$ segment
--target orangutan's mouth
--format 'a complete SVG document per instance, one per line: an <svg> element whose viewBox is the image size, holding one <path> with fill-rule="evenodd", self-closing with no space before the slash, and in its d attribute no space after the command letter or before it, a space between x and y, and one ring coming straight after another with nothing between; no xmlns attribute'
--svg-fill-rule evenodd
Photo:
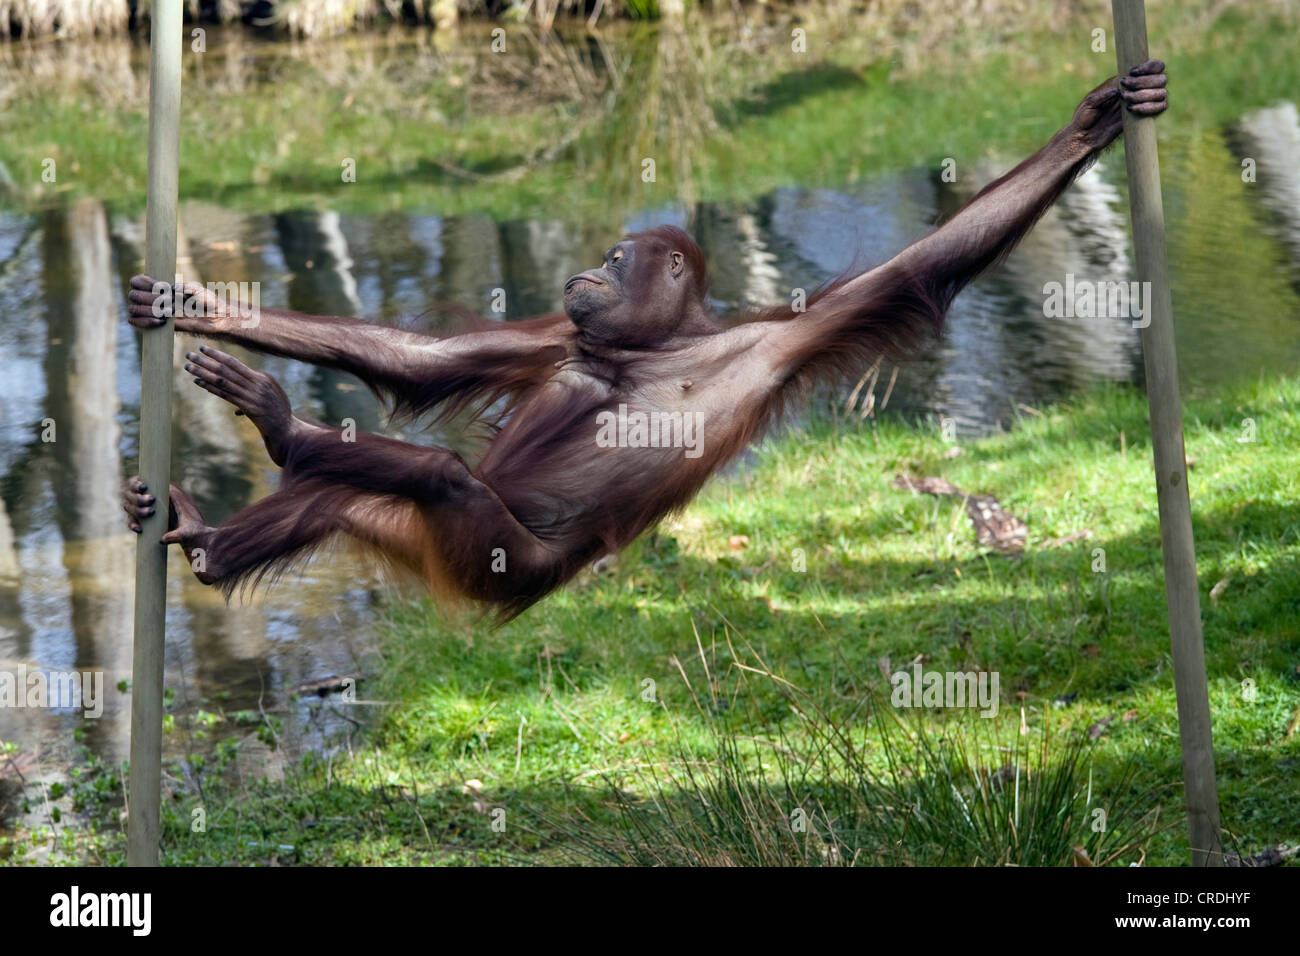
<svg viewBox="0 0 1300 956"><path fill-rule="evenodd" d="M596 286L600 286L606 284L601 280L588 274L580 274L572 277L566 282L563 293L567 294L573 290L580 282L588 282Z"/></svg>

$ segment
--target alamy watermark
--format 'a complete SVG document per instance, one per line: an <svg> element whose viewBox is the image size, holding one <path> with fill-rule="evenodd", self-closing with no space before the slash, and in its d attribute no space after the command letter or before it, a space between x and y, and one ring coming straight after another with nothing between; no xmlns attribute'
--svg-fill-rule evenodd
<svg viewBox="0 0 1300 956"><path fill-rule="evenodd" d="M151 931L151 892L82 892L78 885L72 885L69 892L53 894L50 899L51 910L49 920L51 926L70 928L86 927L109 928L130 928L134 936L148 936Z"/></svg>
<svg viewBox="0 0 1300 956"><path fill-rule="evenodd" d="M704 412L628 411L627 404L619 404L617 413L611 410L603 410L596 415L598 427L595 444L602 448L683 448L685 459L698 458L703 454L702 443Z"/></svg>
<svg viewBox="0 0 1300 956"><path fill-rule="evenodd" d="M981 717L994 717L998 713L1000 689L1000 675L997 671L956 672L924 671L918 661L910 671L897 671L890 676L892 688L891 703L894 707L957 708L978 708Z"/></svg>
<svg viewBox="0 0 1300 956"><path fill-rule="evenodd" d="M215 307L216 314L226 317L242 319L241 328L252 328L260 323L260 281L245 282L208 282L202 286L195 283L186 285L178 274L176 286L163 281L155 281L151 291L155 297L152 310L155 317L160 318L173 315L194 318L208 316ZM180 294L173 296L173 290Z"/></svg>
<svg viewBox="0 0 1300 956"><path fill-rule="evenodd" d="M34 670L28 671L26 665L21 665L15 670L0 670L0 708L82 709L86 718L98 718L103 714L104 696L104 671L69 671L65 672Z"/></svg>
<svg viewBox="0 0 1300 956"><path fill-rule="evenodd" d="M1151 282L1132 282L1079 280L1071 273L1066 273L1065 282L1049 281L1043 285L1044 317L1057 319L1124 318L1132 319L1132 327L1138 329L1145 328L1150 325L1149 311L1151 296Z"/></svg>

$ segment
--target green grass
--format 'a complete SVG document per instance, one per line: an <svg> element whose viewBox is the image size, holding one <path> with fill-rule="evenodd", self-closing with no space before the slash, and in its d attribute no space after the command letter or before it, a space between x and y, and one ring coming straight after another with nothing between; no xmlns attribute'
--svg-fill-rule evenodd
<svg viewBox="0 0 1300 956"><path fill-rule="evenodd" d="M265 862L278 844L282 863L470 863L567 860L582 849L574 832L618 834L641 799L684 800L681 756L693 753L707 776L740 740L749 761L743 787L789 787L791 772L752 753L786 753L799 778L819 793L862 782L862 767L817 755L826 734L850 734L885 789L903 772L987 773L1003 762L988 740L1056 729L1066 759L1070 737L1113 715L1067 783L1085 778L1096 800L1124 802L1159 821L1159 832L1144 843L1147 864L1186 862L1178 740L1144 397L1134 390L1109 388L1027 417L1008 433L965 445L955 458L931 427L894 422L812 425L765 442L752 465L714 483L683 515L625 553L614 570L581 580L501 629L438 624L427 603L395 601L388 612L379 685L367 684L362 696L390 701L370 738L353 756L313 757L278 782L207 783L207 833L189 832L192 795L169 806L164 849L169 863ZM1300 793L1287 784L1300 757L1300 740L1288 732L1300 707L1300 483L1293 460L1300 434L1300 379L1245 384L1218 399L1196 399L1186 408L1186 434L1220 793L1229 845L1250 852L1300 837ZM868 721L865 699L889 694L880 668L902 669L920 654L927 670L991 669L1001 674L1001 710L996 720L964 722L921 710L914 731L954 741L950 760L915 752L891 763L887 721ZM960 502L899 492L889 484L901 470L946 477L965 490L991 493L1029 525L1029 549L1020 560L980 552ZM1089 539L1045 549L1044 540L1087 529ZM798 691L778 681L738 669L759 663ZM1254 419L1257 442L1240 443L1246 418Z"/></svg>

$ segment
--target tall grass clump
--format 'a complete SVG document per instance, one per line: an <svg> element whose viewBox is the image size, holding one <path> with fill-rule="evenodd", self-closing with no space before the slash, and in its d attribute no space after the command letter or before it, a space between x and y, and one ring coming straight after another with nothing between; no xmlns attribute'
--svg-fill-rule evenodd
<svg viewBox="0 0 1300 956"><path fill-rule="evenodd" d="M819 708L807 694L763 668L732 661L732 693L722 696L719 681L706 679L704 694L687 681L696 714L708 725L707 746L690 745L679 732L675 759L665 766L644 768L621 780L606 778L604 818L583 814L569 821L549 820L579 860L627 865L672 866L1016 865L1055 866L1141 863L1158 823L1154 793L1140 784L1135 763L1103 768L1087 731L1055 726L1047 713L1033 726L983 719L971 713L944 721L937 733L919 718L903 717L869 690L858 703L833 716ZM757 734L743 729L755 719L762 728Z"/></svg>

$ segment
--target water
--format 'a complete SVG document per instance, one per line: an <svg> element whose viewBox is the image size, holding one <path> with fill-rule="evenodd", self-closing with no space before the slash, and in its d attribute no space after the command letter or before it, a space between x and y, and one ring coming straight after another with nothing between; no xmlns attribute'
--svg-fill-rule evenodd
<svg viewBox="0 0 1300 956"><path fill-rule="evenodd" d="M23 766L56 766L67 762L74 728L84 729L86 745L112 762L126 757L130 698L114 686L130 674L133 537L125 532L118 501L120 480L134 468L140 387L138 336L123 322L125 283L142 265L141 217L93 196L35 209L0 210L0 614L0 668L104 670L107 698L103 718L85 722L73 709L0 709L0 740L18 743ZM503 289L507 320L558 309L563 279L594 264L593 251L618 238L618 227L593 241L589 224L565 217L496 220L480 213L313 207L254 213L241 204L187 200L180 215L193 278L260 282L262 305L439 329L430 304L451 299L485 311ZM1112 152L1070 190L1008 261L963 292L950 313L948 337L897 374L887 365L860 391L856 407L887 413L952 418L966 436L1007 427L1021 407L1066 397L1099 380L1141 383L1139 335L1125 318L1047 319L1043 286L1071 274L1094 281L1128 279L1131 257L1120 153ZM1181 371L1189 394L1202 393L1244 375L1294 372L1300 355L1300 127L1294 102L1246 112L1225 128L1187 133L1162 145ZM176 713L258 711L278 714L289 729L278 755L249 744L258 772L277 772L280 761L353 725L338 708L288 699L294 685L330 674L364 671L375 648L376 600L385 587L364 564L344 553L323 559L251 602L230 607L192 578L174 548L169 573L167 675ZM1020 157L1006 156L949 185L932 167L863 174L852 183L785 186L742 202L653 204L621 217L626 230L667 222L684 226L700 240L713 266L713 302L724 315L785 300L793 287L811 288L856 263L879 263L916 239ZM209 517L219 519L275 489L276 475L252 426L179 376L175 404L175 480L194 494ZM348 375L269 358L254 361L280 379L300 415L336 424L349 417L365 430L386 427L373 397ZM249 97L275 76L276 47L263 47L246 83ZM166 744L173 755L208 746L180 719ZM1255 159L1259 181L1240 183L1241 156ZM389 433L426 443L440 437L389 428ZM848 387L829 399L842 412Z"/></svg>

